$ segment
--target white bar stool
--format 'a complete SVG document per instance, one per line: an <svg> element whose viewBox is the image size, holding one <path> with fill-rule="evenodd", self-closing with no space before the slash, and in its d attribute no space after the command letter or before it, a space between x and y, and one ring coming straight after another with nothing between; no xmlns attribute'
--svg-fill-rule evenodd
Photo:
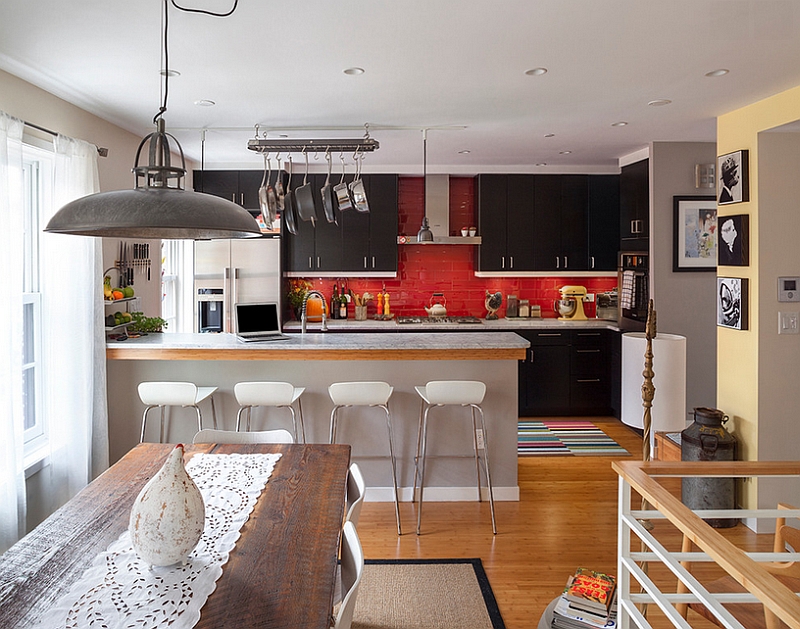
<svg viewBox="0 0 800 629"><path fill-rule="evenodd" d="M336 433L338 413L340 409L345 407L360 406L378 407L384 409L389 442L394 490L394 497L398 535L402 534L399 507L399 498L396 471L396 461L394 452L390 412L388 406L388 401L393 391L393 387L384 382L342 382L329 385L329 394L334 405L331 415L330 426L330 444L336 443Z"/></svg>
<svg viewBox="0 0 800 629"><path fill-rule="evenodd" d="M477 475L478 498L481 502L481 484L479 458L479 450L484 449L484 464L489 496L493 533L497 535L492 487L489 468L488 447L484 415L481 405L486 391L485 383L478 381L432 381L423 386L416 386L415 389L422 399L420 413L416 453L413 497L416 497L417 481L419 477L419 502L416 533L420 535L428 424L429 414L432 408L450 405L457 405L470 408L473 427L473 442ZM476 418L476 409L480 415L481 432L482 439L479 440Z"/></svg>
<svg viewBox="0 0 800 629"><path fill-rule="evenodd" d="M296 443L306 443L301 402L299 397L305 392L305 387L294 387L291 383L283 382L239 382L234 387L234 394L240 407L237 414L236 431L240 430L242 417L246 414L246 430L250 431L252 408L260 406L267 407L288 408L291 413L294 432L294 439ZM298 405L298 412L296 413L294 406L295 401ZM298 434L298 415L300 430Z"/></svg>
<svg viewBox="0 0 800 629"><path fill-rule="evenodd" d="M202 417L199 403L210 397L212 410L213 428L217 429L217 421L213 393L217 391L218 387L199 387L193 383L187 382L143 382L138 385L138 393L141 400L146 406L142 419L140 442L144 441L145 431L148 412L154 408L160 408L160 442L164 443L164 426L165 406L193 407L196 411L198 422L198 430L202 430Z"/></svg>

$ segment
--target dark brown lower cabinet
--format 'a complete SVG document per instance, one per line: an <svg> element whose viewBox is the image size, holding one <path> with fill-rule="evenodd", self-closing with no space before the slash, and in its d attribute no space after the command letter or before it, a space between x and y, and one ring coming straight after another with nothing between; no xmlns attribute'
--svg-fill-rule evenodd
<svg viewBox="0 0 800 629"><path fill-rule="evenodd" d="M620 377L614 374L612 356L612 339L616 332L608 330L570 330L565 331L543 330L517 332L531 342L526 359L519 364L519 416L610 415L614 413L612 402L613 382Z"/></svg>

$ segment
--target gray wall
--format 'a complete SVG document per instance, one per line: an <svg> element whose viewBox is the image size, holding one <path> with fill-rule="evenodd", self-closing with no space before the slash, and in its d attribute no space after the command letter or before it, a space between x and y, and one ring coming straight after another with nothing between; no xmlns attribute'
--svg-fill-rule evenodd
<svg viewBox="0 0 800 629"><path fill-rule="evenodd" d="M751 303L758 303L759 364L758 401L758 460L796 460L800 426L797 420L796 406L790 402L791 394L797 390L800 370L800 335L778 335L778 312L800 312L800 303L778 303L777 298L777 276L800 276L800 249L797 243L797 235L800 228L800 213L797 209L797 201L800 196L800 180L797 175L797 166L800 161L800 133L761 132L758 136L759 171L758 175L759 225L751 225L750 239L757 239L758 258L754 259L752 246L750 264L758 264L758 281L749 298ZM800 504L800 491L795 480L758 479L758 508L773 508L779 500Z"/></svg>
<svg viewBox="0 0 800 629"><path fill-rule="evenodd" d="M673 195L715 195L715 189L696 189L694 177L695 164L715 163L717 146L713 143L678 143L656 142L651 145L650 158L651 228L651 276L652 295L657 313L657 328L659 332L683 335L687 338L687 413L697 406L716 407L716 305L715 296L716 276L715 272L673 272Z"/></svg>

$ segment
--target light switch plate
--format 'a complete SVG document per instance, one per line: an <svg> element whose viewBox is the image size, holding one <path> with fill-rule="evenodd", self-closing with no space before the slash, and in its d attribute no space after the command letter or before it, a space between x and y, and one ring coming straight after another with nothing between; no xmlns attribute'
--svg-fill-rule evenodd
<svg viewBox="0 0 800 629"><path fill-rule="evenodd" d="M779 312L779 326L778 333L779 335L786 334L796 334L800 333L800 314L797 312Z"/></svg>

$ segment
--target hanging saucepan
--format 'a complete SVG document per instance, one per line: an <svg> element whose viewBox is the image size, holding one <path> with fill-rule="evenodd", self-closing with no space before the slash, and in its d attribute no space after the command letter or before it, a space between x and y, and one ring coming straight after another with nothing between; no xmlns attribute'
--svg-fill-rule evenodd
<svg viewBox="0 0 800 629"><path fill-rule="evenodd" d="M351 209L353 205L351 200L347 183L344 182L345 174L345 161L342 153L340 153L340 159L342 163L342 174L340 183L335 186L333 190L336 197L338 207L340 211Z"/></svg>
<svg viewBox="0 0 800 629"><path fill-rule="evenodd" d="M268 195L268 191L267 191L269 179L268 162L268 154L264 154L264 173L260 187L258 191L259 206L261 213L262 219L266 225L267 229L272 229L273 225L272 223L273 219L269 210Z"/></svg>
<svg viewBox="0 0 800 629"><path fill-rule="evenodd" d="M361 178L361 169L363 162L363 153L357 151L354 157L357 167L356 177L350 184L350 195L353 201L354 206L357 211L365 213L369 213L369 206L367 202L366 194L363 180Z"/></svg>
<svg viewBox="0 0 800 629"><path fill-rule="evenodd" d="M284 200L284 207L283 214L285 217L285 222L286 228L290 234L295 235L297 234L297 220L295 215L294 198L291 189L292 167L292 161L290 156L289 159L289 164L287 185Z"/></svg>
<svg viewBox="0 0 800 629"><path fill-rule="evenodd" d="M306 169L303 184L295 192L295 205L298 217L302 220L307 221L311 221L313 227L315 226L316 218L316 210L314 204L313 194L311 185L308 181L308 155L304 149L304 153L306 164Z"/></svg>
<svg viewBox="0 0 800 629"><path fill-rule="evenodd" d="M268 210L268 221L264 220L269 224L271 230L277 218L277 203L275 191L270 181L271 179L271 160L267 158L268 169L266 181L267 181L266 192L266 198Z"/></svg>
<svg viewBox="0 0 800 629"><path fill-rule="evenodd" d="M326 158L328 165L327 177L324 185L321 189L322 202L325 215L328 222L337 224L335 214L333 188L330 183L331 173L332 168L330 151L329 148L326 152Z"/></svg>
<svg viewBox="0 0 800 629"><path fill-rule="evenodd" d="M277 157L278 168L276 174L276 180L274 188L276 199L276 212L282 212L284 208L284 200L285 192L282 177L282 164L279 153Z"/></svg>

